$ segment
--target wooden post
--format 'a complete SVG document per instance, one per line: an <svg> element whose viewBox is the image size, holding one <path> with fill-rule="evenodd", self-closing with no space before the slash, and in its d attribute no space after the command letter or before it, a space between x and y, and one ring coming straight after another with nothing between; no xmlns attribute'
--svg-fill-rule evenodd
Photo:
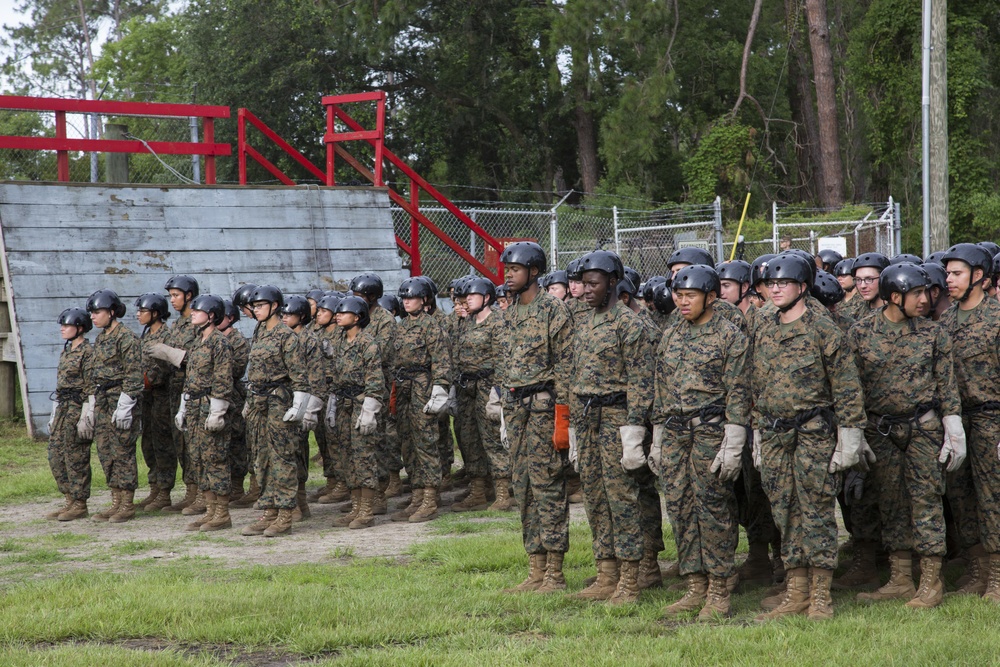
<svg viewBox="0 0 1000 667"><path fill-rule="evenodd" d="M129 158L127 153L112 153L110 152L105 154L106 170L106 181L109 183L115 183L122 184L129 183L129 169L128 160ZM109 140L126 140L127 126L122 124L112 124L110 123L105 125L105 138Z"/></svg>
<svg viewBox="0 0 1000 667"><path fill-rule="evenodd" d="M929 167L930 183L930 251L946 250L951 245L949 239L949 184L947 102L947 0L934 0L931 4L931 49L930 76L930 163Z"/></svg>
<svg viewBox="0 0 1000 667"><path fill-rule="evenodd" d="M19 391L16 362L0 361L0 417L14 417L16 412L16 397ZM5 347L12 330L10 314L8 308L9 301L7 297L7 292L5 282L0 278L0 345Z"/></svg>

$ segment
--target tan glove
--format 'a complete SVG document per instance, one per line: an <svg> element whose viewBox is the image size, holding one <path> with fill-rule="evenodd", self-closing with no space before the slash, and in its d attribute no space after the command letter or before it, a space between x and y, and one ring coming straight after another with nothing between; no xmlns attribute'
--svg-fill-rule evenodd
<svg viewBox="0 0 1000 667"><path fill-rule="evenodd" d="M179 409L174 418L174 424L179 431L185 431L186 403L186 395L182 394Z"/></svg>
<svg viewBox="0 0 1000 667"><path fill-rule="evenodd" d="M828 468L829 472L833 474L846 470L858 464L861 450L861 443L863 439L863 430L858 428L838 427L837 444Z"/></svg>
<svg viewBox="0 0 1000 667"><path fill-rule="evenodd" d="M125 393L121 393L118 400L115 411L112 416L112 422L118 429L125 430L130 430L133 420L133 409L138 401Z"/></svg>
<svg viewBox="0 0 1000 667"><path fill-rule="evenodd" d="M312 395L305 392L299 392L297 391L293 393L293 400L292 405L283 416L283 421L288 422L300 422L303 420L308 402Z"/></svg>
<svg viewBox="0 0 1000 667"><path fill-rule="evenodd" d="M377 415L383 406L377 399L370 397L365 397L358 417L355 424L355 428L363 435L369 435L375 432L377 425Z"/></svg>
<svg viewBox="0 0 1000 667"><path fill-rule="evenodd" d="M945 434L944 442L939 457L939 463L947 463L946 472L953 472L959 469L966 457L967 450L966 445L966 436L961 416L957 415L949 415L942 418Z"/></svg>
<svg viewBox="0 0 1000 667"><path fill-rule="evenodd" d="M644 426L638 425L623 425L619 429L622 445L623 456L620 461L623 467L627 471L634 471L646 465L646 457L643 451L642 444L646 434L646 430Z"/></svg>
<svg viewBox="0 0 1000 667"><path fill-rule="evenodd" d="M222 430L225 425L224 417L229 407L229 402L222 399L210 398L210 410L204 426L207 431L212 432L217 432Z"/></svg>
<svg viewBox="0 0 1000 667"><path fill-rule="evenodd" d="M93 439L94 432L94 415L96 400L95 395L89 395L87 401L83 403L82 407L81 416L78 421L77 428L78 437L82 440L88 441Z"/></svg>
<svg viewBox="0 0 1000 667"><path fill-rule="evenodd" d="M569 444L568 461L572 464L574 471L579 472L579 464L578 457L577 440L575 428L570 427L568 431L569 435Z"/></svg>
<svg viewBox="0 0 1000 667"><path fill-rule="evenodd" d="M652 433L652 442L650 451L646 463L652 473L658 477L662 474L662 448L664 427L661 425L654 425Z"/></svg>
<svg viewBox="0 0 1000 667"><path fill-rule="evenodd" d="M761 445L762 441L761 437L761 433L759 429L753 429L752 458L753 464L756 470L760 471L761 467Z"/></svg>
<svg viewBox="0 0 1000 667"><path fill-rule="evenodd" d="M439 385L434 385L432 388L431 397L423 409L424 414L438 415L445 409L449 402L449 392Z"/></svg>
<svg viewBox="0 0 1000 667"><path fill-rule="evenodd" d="M486 416L492 421L499 422L502 408L502 403L497 388L493 387L490 392L488 401L486 405Z"/></svg>
<svg viewBox="0 0 1000 667"><path fill-rule="evenodd" d="M718 453L710 468L710 472L716 474L722 482L728 482L737 479L741 471L741 458L743 449L746 443L746 429L743 425L727 424L724 427L724 436Z"/></svg>
<svg viewBox="0 0 1000 667"><path fill-rule="evenodd" d="M302 430L306 432L315 430L319 422L319 413L325 403L319 398L310 394L302 420Z"/></svg>
<svg viewBox="0 0 1000 667"><path fill-rule="evenodd" d="M180 369L186 355L186 351L180 348L173 347L162 343L155 343L149 347L149 355L153 358L165 361Z"/></svg>

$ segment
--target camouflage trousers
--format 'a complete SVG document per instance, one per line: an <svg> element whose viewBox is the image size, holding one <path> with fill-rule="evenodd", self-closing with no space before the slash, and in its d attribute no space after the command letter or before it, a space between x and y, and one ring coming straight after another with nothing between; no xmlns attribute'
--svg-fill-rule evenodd
<svg viewBox="0 0 1000 667"><path fill-rule="evenodd" d="M184 432L176 428L173 417L179 411L181 398L183 391L183 376L180 377L180 385L176 384L178 380L176 376L172 378L169 394L170 398L171 430L176 459L182 469L182 481L187 485L197 485L197 479L191 469L191 463Z"/></svg>
<svg viewBox="0 0 1000 667"><path fill-rule="evenodd" d="M443 412L438 418L437 424L438 430L438 437L437 441L442 478L450 475L455 459L455 448L456 444L461 447L461 439L457 430L453 430L453 426L454 418Z"/></svg>
<svg viewBox="0 0 1000 667"><path fill-rule="evenodd" d="M971 462L968 457L959 469L951 473L946 473L946 489L945 498L948 510L945 515L949 530L953 535L959 549L967 549L980 543L980 532L976 494L972 477L972 469Z"/></svg>
<svg viewBox="0 0 1000 667"><path fill-rule="evenodd" d="M354 426L363 402L363 394L353 399L338 398L336 426L337 441L343 447L344 481L349 489L379 489L379 464L378 460L379 428L373 434L363 435ZM377 418L377 424L381 426L381 413Z"/></svg>
<svg viewBox="0 0 1000 667"><path fill-rule="evenodd" d="M201 491L213 492L221 496L229 496L231 491L231 471L229 453L229 426L224 427L221 431L213 432L206 430L205 423L209 413L210 403L208 397L187 401L186 424L186 440L188 444L191 466L198 482L198 486Z"/></svg>
<svg viewBox="0 0 1000 667"><path fill-rule="evenodd" d="M640 486L636 476L625 471L621 464L622 446L619 427L626 424L627 410L623 407L593 407L587 415L577 420L577 439L579 470L585 507L592 534L592 549L596 560L614 559L634 561L641 559L645 547L642 526L642 509L639 502Z"/></svg>
<svg viewBox="0 0 1000 667"><path fill-rule="evenodd" d="M872 478L878 493L878 505L881 521L881 543L887 551L915 551L921 556L945 556L946 549L943 507L944 477L942 465L937 461L943 438L943 429L939 418L920 425L926 434L914 429L907 439L906 426L894 426L887 437L871 426L866 429L865 436L876 457L872 472L866 478L866 485Z"/></svg>
<svg viewBox="0 0 1000 667"><path fill-rule="evenodd" d="M326 424L326 412L324 409L320 426L317 428L317 432L322 430L323 447L321 451L325 452L323 459L324 478L346 483L345 474L346 464L345 460L346 452L346 445L341 443L336 426L332 428ZM337 418L339 422L339 412L341 405L341 399L337 399Z"/></svg>
<svg viewBox="0 0 1000 667"><path fill-rule="evenodd" d="M740 476L733 485L737 503L737 515L739 523L746 529L747 541L751 544L775 545L775 552L780 551L780 539L767 496L763 489L760 472L753 466L751 446L749 441L742 454L742 467Z"/></svg>
<svg viewBox="0 0 1000 667"><path fill-rule="evenodd" d="M738 540L738 527L735 517L736 501L732 483L721 481L710 469L722 443L723 431L719 426L703 425L693 428L664 428L661 464L661 480L666 510L671 522L677 549L680 575L704 573L719 577L730 577L735 571L734 556Z"/></svg>
<svg viewBox="0 0 1000 667"><path fill-rule="evenodd" d="M176 478L177 458L173 440L173 415L170 411L171 405L169 392L164 389L154 389L148 393L144 393L140 401L142 419L140 444L143 457L149 470L148 475L149 484L168 491L174 488Z"/></svg>
<svg viewBox="0 0 1000 667"><path fill-rule="evenodd" d="M837 531L835 504L841 476L829 474L828 469L836 443L836 435L831 432L801 433L794 430L778 433L764 428L761 432L761 474L763 487L769 498L773 515L781 535L783 560L786 568L814 567L825 569L835 569L837 564Z"/></svg>
<svg viewBox="0 0 1000 667"><path fill-rule="evenodd" d="M503 408L510 448L513 494L520 511L523 543L527 554L543 554L549 552L565 553L569 547L568 515L569 509L565 477L565 454L553 447L554 421L554 403L549 394L543 392L519 401L514 401L509 396Z"/></svg>
<svg viewBox="0 0 1000 667"><path fill-rule="evenodd" d="M325 427L326 409L324 400L324 407L321 411L319 417L320 421L313 433L321 460L324 477L329 478L334 477L333 470L333 463L329 449L327 434L327 428Z"/></svg>
<svg viewBox="0 0 1000 667"><path fill-rule="evenodd" d="M423 414L423 409L430 398L431 388L427 374L421 374L414 379L397 383L396 413L398 434L404 454L408 454L408 458L404 459L411 484L415 488L437 488L441 486L443 465L441 458L441 428L447 428L447 421L443 422L438 415Z"/></svg>
<svg viewBox="0 0 1000 667"><path fill-rule="evenodd" d="M251 396L247 398L250 408L246 422L247 439L255 458L255 467L261 495L257 505L263 509L293 509L296 505L296 497L298 486L296 457L300 446L301 424L297 422L285 422L282 417L290 405L290 395L286 401L273 393L266 396Z"/></svg>
<svg viewBox="0 0 1000 667"><path fill-rule="evenodd" d="M651 553L658 554L663 551L665 547L663 539L663 520L660 495L657 487L658 479L648 468L644 468L631 474L637 479L639 486L638 500L640 509L640 520L643 537L644 553Z"/></svg>
<svg viewBox="0 0 1000 667"><path fill-rule="evenodd" d="M993 412L983 412L965 419L968 453L977 500L981 542L989 554L1000 554L1000 460L998 460L997 448L1000 441L1000 414Z"/></svg>
<svg viewBox="0 0 1000 667"><path fill-rule="evenodd" d="M880 541L883 532L881 524L881 515L879 505L881 493L878 487L879 479L876 475L866 474L864 481L861 497L857 499L850 499L848 504L849 522L845 522L854 540L876 542Z"/></svg>
<svg viewBox="0 0 1000 667"><path fill-rule="evenodd" d="M393 472L398 473L403 467L404 459L398 434L395 414L390 413L390 406L388 402L381 413L384 417L384 428L385 436L382 449L380 451L380 457L386 473ZM386 386L389 390L391 399L395 382L387 372L386 377Z"/></svg>
<svg viewBox="0 0 1000 667"><path fill-rule="evenodd" d="M133 420L130 429L119 429L112 422L112 417L117 405L119 393L97 393L94 415L94 437L100 462L109 488L135 491L138 485L137 455L136 448L141 419L140 411L133 408Z"/></svg>
<svg viewBox="0 0 1000 667"><path fill-rule="evenodd" d="M60 493L69 495L75 500L86 500L90 497L91 479L91 441L80 441L77 435L77 425L81 412L81 405L64 400L59 402L47 450L50 468Z"/></svg>
<svg viewBox="0 0 1000 667"><path fill-rule="evenodd" d="M463 466L469 476L475 478L485 478L491 474L495 478L510 477L509 455L499 442L499 424L491 421L485 414L485 408L491 387L485 379L457 389L458 407L458 414L455 418L455 428L463 461ZM501 468L498 472L495 461Z"/></svg>
<svg viewBox="0 0 1000 667"><path fill-rule="evenodd" d="M301 423L298 423L299 429L297 434L298 444L296 455L296 478L298 484L303 484L308 481L309 471L310 431L302 429Z"/></svg>
<svg viewBox="0 0 1000 667"><path fill-rule="evenodd" d="M232 479L243 481L252 467L246 437L246 422L241 413L245 404L245 397L239 397L231 403L225 417L229 430L229 462Z"/></svg>

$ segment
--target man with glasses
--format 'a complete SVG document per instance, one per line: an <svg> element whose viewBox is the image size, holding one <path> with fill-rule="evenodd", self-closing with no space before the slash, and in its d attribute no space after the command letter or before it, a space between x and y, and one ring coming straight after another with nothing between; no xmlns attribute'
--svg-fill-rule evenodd
<svg viewBox="0 0 1000 667"><path fill-rule="evenodd" d="M849 309L842 313L860 321L885 304L879 296L878 280L882 271L890 265L890 260L883 253L864 253L855 259L851 269L851 274L860 299L853 299L845 303L845 307L849 304L854 307Z"/></svg>

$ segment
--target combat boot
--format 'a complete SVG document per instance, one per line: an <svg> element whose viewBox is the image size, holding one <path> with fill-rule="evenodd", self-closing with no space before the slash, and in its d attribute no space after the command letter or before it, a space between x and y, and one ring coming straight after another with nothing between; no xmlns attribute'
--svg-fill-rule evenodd
<svg viewBox="0 0 1000 667"><path fill-rule="evenodd" d="M311 513L309 507L307 499L307 495L304 482L300 482L296 494L296 506L293 510L293 523L300 522L311 517Z"/></svg>
<svg viewBox="0 0 1000 667"><path fill-rule="evenodd" d="M329 492L319 498L317 502L320 504L334 504L350 499L350 491L344 481L337 481Z"/></svg>
<svg viewBox="0 0 1000 667"><path fill-rule="evenodd" d="M361 493L361 489L351 489L350 493L351 497L351 511L348 513L333 520L333 527L348 527L353 520L358 516L360 509Z"/></svg>
<svg viewBox="0 0 1000 667"><path fill-rule="evenodd" d="M510 478L497 478L495 482L496 497L494 502L488 509L492 511L508 511L513 509L513 499L510 493Z"/></svg>
<svg viewBox="0 0 1000 667"><path fill-rule="evenodd" d="M768 543L751 542L749 546L749 555L739 569L740 580L746 588L770 585L772 583L773 569L768 553Z"/></svg>
<svg viewBox="0 0 1000 667"><path fill-rule="evenodd" d="M402 483L400 478L399 471L389 471L389 482L384 492L385 498L391 498L396 497L402 494Z"/></svg>
<svg viewBox="0 0 1000 667"><path fill-rule="evenodd" d="M414 489L411 495L411 500L409 504L391 515L391 520L398 522L408 521L410 516L414 514L421 505L423 500L424 489Z"/></svg>
<svg viewBox="0 0 1000 667"><path fill-rule="evenodd" d="M831 587L833 575L833 569L811 568L812 579L810 601L807 613L807 618L812 621L827 620L832 619L834 615L833 603L831 593Z"/></svg>
<svg viewBox="0 0 1000 667"><path fill-rule="evenodd" d="M336 481L332 478L326 478L326 483L324 486L317 489L308 495L307 500L310 502L314 503L318 502L319 498L333 491Z"/></svg>
<svg viewBox="0 0 1000 667"><path fill-rule="evenodd" d="M252 507L256 503L260 496L261 490L256 477L255 474L251 473L250 478L250 486L246 493L237 501L232 502L233 507L242 508Z"/></svg>
<svg viewBox="0 0 1000 667"><path fill-rule="evenodd" d="M876 567L877 546L876 542L856 540L851 567L833 583L833 588L837 590L856 589L870 590L878 587L879 579Z"/></svg>
<svg viewBox="0 0 1000 667"><path fill-rule="evenodd" d="M208 501L205 514L201 515L201 516L185 526L185 531L200 531L201 527L209 522L213 519L215 511L215 505L214 501Z"/></svg>
<svg viewBox="0 0 1000 667"><path fill-rule="evenodd" d="M568 502L572 504L578 504L584 502L580 478L577 474L567 478L566 491L568 498Z"/></svg>
<svg viewBox="0 0 1000 667"><path fill-rule="evenodd" d="M703 572L685 575L686 587L686 592L679 600L664 609L664 619L674 619L681 615L686 613L700 611L706 602L708 586L708 578Z"/></svg>
<svg viewBox="0 0 1000 667"><path fill-rule="evenodd" d="M412 523L418 523L428 521L437 518L438 514L438 489L433 487L429 487L424 489L423 501L417 510L409 517L408 521Z"/></svg>
<svg viewBox="0 0 1000 667"><path fill-rule="evenodd" d="M989 554L989 567L987 587L983 597L986 600L995 604L1000 604L1000 554Z"/></svg>
<svg viewBox="0 0 1000 667"><path fill-rule="evenodd" d="M770 611L778 607L783 601L787 588L786 581L769 589L765 593L765 597L761 600L760 607L766 611Z"/></svg>
<svg viewBox="0 0 1000 667"><path fill-rule="evenodd" d="M457 512L464 511L480 511L488 509L490 504L486 496L486 479L478 477L470 480L468 496L460 502L453 504L452 509Z"/></svg>
<svg viewBox="0 0 1000 667"><path fill-rule="evenodd" d="M214 505L214 513L210 520L204 521L200 528L200 532L209 532L233 527L229 509L230 498L226 496L217 496Z"/></svg>
<svg viewBox="0 0 1000 667"><path fill-rule="evenodd" d="M181 512L192 504L195 500L198 494L198 487L194 484L187 484L184 498L175 504L165 508L163 508L163 511L170 512Z"/></svg>
<svg viewBox="0 0 1000 667"><path fill-rule="evenodd" d="M710 621L719 618L727 618L731 616L731 605L730 592L727 585L727 578L709 575L705 605L698 614L698 621Z"/></svg>
<svg viewBox="0 0 1000 667"><path fill-rule="evenodd" d="M115 488L111 488L112 496L112 503L110 507L92 516L94 521L108 521L110 517L117 513L120 507L120 497L121 491Z"/></svg>
<svg viewBox="0 0 1000 667"><path fill-rule="evenodd" d="M88 517L89 515L86 500L75 500L72 504L70 508L60 514L58 518L59 521L69 521Z"/></svg>
<svg viewBox="0 0 1000 667"><path fill-rule="evenodd" d="M867 602L873 602L898 599L910 600L917 594L914 586L912 568L912 553L908 551L897 551L890 554L890 579L885 585L873 592L860 593L856 596L858 601Z"/></svg>
<svg viewBox="0 0 1000 667"><path fill-rule="evenodd" d="M150 484L150 490L149 495L137 504L138 509L144 510L158 497L159 493L159 487L154 484Z"/></svg>
<svg viewBox="0 0 1000 667"><path fill-rule="evenodd" d="M788 569L786 577L786 590L779 605L772 610L757 616L756 621L767 621L795 615L805 615L810 607L810 585L808 568L800 567Z"/></svg>
<svg viewBox="0 0 1000 667"><path fill-rule="evenodd" d="M134 501L134 490L119 490L119 506L117 511L108 518L109 523L124 523L135 518L136 512Z"/></svg>
<svg viewBox="0 0 1000 667"><path fill-rule="evenodd" d="M937 606L942 602L944 593L944 583L941 577L942 557L938 556L923 556L920 562L920 584L914 597L907 602L905 606L916 609L929 609Z"/></svg>
<svg viewBox="0 0 1000 667"><path fill-rule="evenodd" d="M243 487L243 477L231 476L231 489L229 497L230 498L229 502L232 503L241 499L245 494Z"/></svg>
<svg viewBox="0 0 1000 667"><path fill-rule="evenodd" d="M542 584L536 591L540 593L549 593L567 589L562 567L564 558L564 553L560 552L548 552L546 556L546 565L544 578Z"/></svg>
<svg viewBox="0 0 1000 667"><path fill-rule="evenodd" d="M965 577L965 582L954 592L958 594L967 594L981 596L986 592L987 588L989 572L989 557L982 544L977 544L968 550L969 565Z"/></svg>
<svg viewBox="0 0 1000 667"><path fill-rule="evenodd" d="M538 590L544 581L547 562L547 554L529 554L529 575L525 580L516 586L510 588L504 589L504 593L512 593L534 591Z"/></svg>
<svg viewBox="0 0 1000 667"><path fill-rule="evenodd" d="M161 488L159 489L157 497L145 507L145 511L148 512L163 510L171 505L170 490Z"/></svg>
<svg viewBox="0 0 1000 667"><path fill-rule="evenodd" d="M71 494L67 493L64 496L64 502L62 506L51 512L46 514L45 518L49 520L58 520L59 515L69 510L74 502Z"/></svg>
<svg viewBox="0 0 1000 667"><path fill-rule="evenodd" d="M387 500L382 490L375 490L375 495L372 504L372 514L376 516L381 515L386 515L388 512L388 505Z"/></svg>
<svg viewBox="0 0 1000 667"><path fill-rule="evenodd" d="M292 509L279 509L275 519L263 532L264 537L274 537L289 534L292 525L291 518Z"/></svg>
<svg viewBox="0 0 1000 667"><path fill-rule="evenodd" d="M663 579L658 560L658 554L653 551L646 551L639 563L639 567L638 586L640 590L657 587L661 587L663 583Z"/></svg>
<svg viewBox="0 0 1000 667"><path fill-rule="evenodd" d="M268 509L253 523L248 525L242 529L241 534L245 536L256 536L263 535L264 531L276 520L278 513L278 509Z"/></svg>
<svg viewBox="0 0 1000 667"><path fill-rule="evenodd" d="M181 514L188 516L192 516L204 513L207 511L207 503L203 491L199 489L196 494L195 500L189 505L181 510Z"/></svg>
<svg viewBox="0 0 1000 667"><path fill-rule="evenodd" d="M614 606L619 606L638 602L640 594L640 590L638 586L639 560L632 561L622 560L619 564L619 580L614 594L608 599L607 604Z"/></svg>
<svg viewBox="0 0 1000 667"><path fill-rule="evenodd" d="M377 493L375 489L362 488L360 491L360 500L357 513L353 520L347 525L351 529L360 529L370 527L374 521L373 504Z"/></svg>
<svg viewBox="0 0 1000 667"><path fill-rule="evenodd" d="M671 562L671 563L661 570L663 578L670 579L680 578L679 567L679 562Z"/></svg>
<svg viewBox="0 0 1000 667"><path fill-rule="evenodd" d="M596 560L597 576L594 581L582 591L568 597L575 600L608 600L616 591L619 579L619 565L616 558Z"/></svg>

